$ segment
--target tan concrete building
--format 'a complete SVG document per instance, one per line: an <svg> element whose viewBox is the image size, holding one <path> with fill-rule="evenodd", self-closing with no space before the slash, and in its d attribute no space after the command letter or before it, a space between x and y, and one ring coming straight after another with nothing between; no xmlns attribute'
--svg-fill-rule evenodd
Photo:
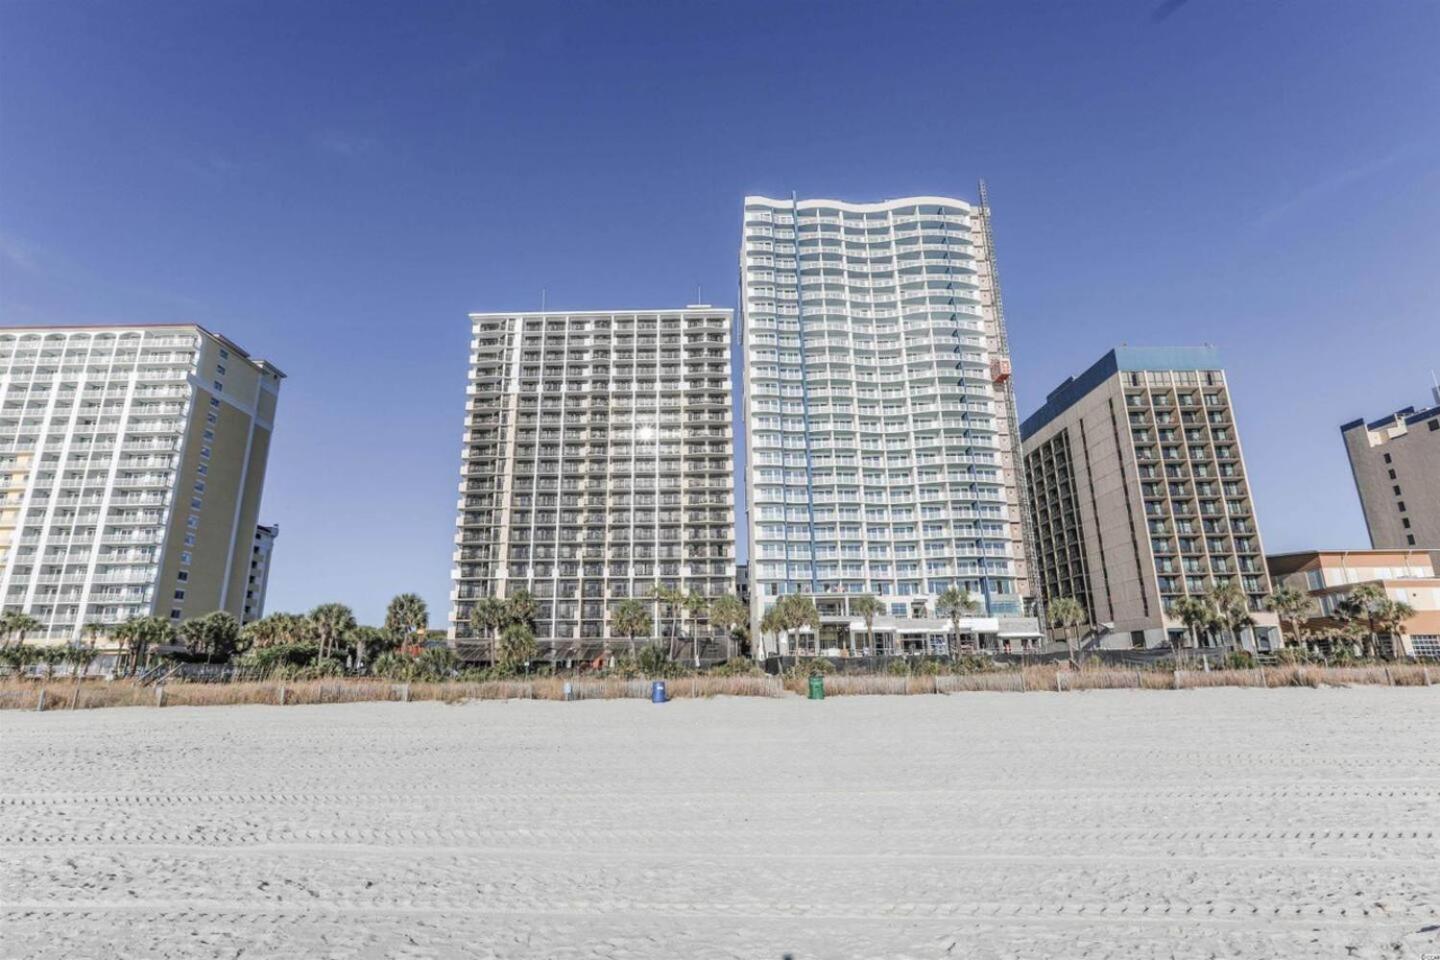
<svg viewBox="0 0 1440 960"><path fill-rule="evenodd" d="M79 639L90 625L112 625L149 614L179 620L222 609L243 618L259 509L282 372L223 337L192 324L0 328L0 596L5 611L24 611L45 625L36 640L67 641Z"/></svg>
<svg viewBox="0 0 1440 960"><path fill-rule="evenodd" d="M535 632L544 658L568 662L626 649L630 641L611 627L611 615L626 598L649 598L658 585L715 598L735 589L735 529L730 347L732 311L696 304L677 309L471 314L472 336L449 635L466 650L478 650L470 620L477 599L528 591L537 601ZM701 618L699 639L704 657L723 656L727 644ZM669 632L674 623L648 600L656 632ZM682 616L680 648L690 643L692 627Z"/></svg>
<svg viewBox="0 0 1440 960"><path fill-rule="evenodd" d="M1315 598L1314 614L1306 624L1307 629L1322 632L1339 625L1336 609L1357 587L1368 584L1379 586L1390 599L1408 604L1417 612L1402 625L1398 639L1400 648L1391 650L1391 654L1440 661L1440 582L1430 553L1423 550L1353 550L1349 551L1308 551L1269 556L1266 563L1276 587L1290 586L1310 594Z"/></svg>
<svg viewBox="0 0 1440 960"><path fill-rule="evenodd" d="M1355 420L1341 427L1373 549L1419 547L1440 553L1440 386L1434 387L1434 405L1425 409L1407 407L1374 421Z"/></svg>
<svg viewBox="0 0 1440 960"><path fill-rule="evenodd" d="M1141 348L1119 346L1078 377L1067 379L1021 427L1037 545L1034 566L1047 602L1063 596L1080 601L1106 648L1157 647L1186 631L1171 609L1180 597L1202 595L1215 583L1236 582L1248 597L1256 627L1245 632L1245 645L1263 651L1279 646L1278 619L1263 608L1271 588L1226 380L1216 351L1209 347Z"/></svg>
<svg viewBox="0 0 1440 960"><path fill-rule="evenodd" d="M275 543L279 535L279 524L266 525L262 524L256 526L245 598L243 622L249 622L263 617L271 563Z"/></svg>

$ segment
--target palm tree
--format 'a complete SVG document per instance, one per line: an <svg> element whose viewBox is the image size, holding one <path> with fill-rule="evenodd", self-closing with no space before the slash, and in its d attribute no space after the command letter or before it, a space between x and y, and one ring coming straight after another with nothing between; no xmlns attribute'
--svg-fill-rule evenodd
<svg viewBox="0 0 1440 960"><path fill-rule="evenodd" d="M734 657L734 632L749 621L749 609L734 595L724 595L714 599L709 605L708 618L711 627L725 630L727 642L727 660Z"/></svg>
<svg viewBox="0 0 1440 960"><path fill-rule="evenodd" d="M359 625L348 633L348 643L352 668L363 672L370 662L372 654L378 654L387 649L390 638L385 630L371 626Z"/></svg>
<svg viewBox="0 0 1440 960"><path fill-rule="evenodd" d="M646 604L635 598L630 598L620 602L612 613L611 620L612 630L629 639L630 653L632 660L636 655L636 636L650 634L653 628L652 618Z"/></svg>
<svg viewBox="0 0 1440 960"><path fill-rule="evenodd" d="M681 605L688 615L694 667L698 669L700 665L700 633L699 626L701 618L707 616L709 609L709 602L704 596L692 589L684 595Z"/></svg>
<svg viewBox="0 0 1440 960"><path fill-rule="evenodd" d="M1229 647L1233 650L1239 649L1241 632L1245 627L1253 626L1254 622L1250 614L1249 599L1232 579L1214 584L1204 596L1217 615L1217 622L1222 628L1229 639Z"/></svg>
<svg viewBox="0 0 1440 960"><path fill-rule="evenodd" d="M65 660L70 665L77 684L82 680L85 672L96 657L94 645L81 643L65 648Z"/></svg>
<svg viewBox="0 0 1440 960"><path fill-rule="evenodd" d="M1205 598L1196 596L1184 596L1174 602L1170 612L1184 623L1190 635L1194 646L1199 648L1201 631L1209 631L1216 621L1216 613ZM1172 638L1172 651L1178 663L1180 644Z"/></svg>
<svg viewBox="0 0 1440 960"><path fill-rule="evenodd" d="M1343 619L1362 623L1366 628L1366 633L1362 640L1362 657L1373 658L1378 650L1378 635L1379 617L1389 599L1383 587L1375 583L1367 583L1359 586L1344 600L1337 605L1337 611Z"/></svg>
<svg viewBox="0 0 1440 960"><path fill-rule="evenodd" d="M819 631L821 623L818 610L812 598L801 594L791 594L782 598L777 607L781 612L780 617L787 633L797 633L808 626L812 630L815 652L818 656L819 649Z"/></svg>
<svg viewBox="0 0 1440 960"><path fill-rule="evenodd" d="M533 629L526 622L513 622L504 627L499 639L500 664L508 669L513 670L519 666L533 660L538 653L538 648Z"/></svg>
<svg viewBox="0 0 1440 960"><path fill-rule="evenodd" d="M512 594L505 600L504 615L507 621L511 623L520 623L533 626L538 607L536 600L528 591L521 589Z"/></svg>
<svg viewBox="0 0 1440 960"><path fill-rule="evenodd" d="M412 656L418 655L423 643L428 624L428 608L425 602L419 595L412 593L404 593L393 598L388 606L385 621L385 629L395 637L403 652Z"/></svg>
<svg viewBox="0 0 1440 960"><path fill-rule="evenodd" d="M54 666L67 660L67 651L65 647L54 645L46 645L38 648L37 652L39 661L45 665L45 680L53 678Z"/></svg>
<svg viewBox="0 0 1440 960"><path fill-rule="evenodd" d="M661 624L662 633L665 619L670 619L672 625L667 644L667 656L670 660L675 658L676 631L675 626L678 621L678 611L686 596L678 589L665 585L658 585L651 591L651 598L657 603L657 619Z"/></svg>
<svg viewBox="0 0 1440 960"><path fill-rule="evenodd" d="M24 644L28 634L44 629L43 622L28 614L17 611L9 611L0 617L0 633L8 643L13 636L16 647Z"/></svg>
<svg viewBox="0 0 1440 960"><path fill-rule="evenodd" d="M491 663L499 663L498 637L499 631L508 621L507 605L503 599L488 596L479 598L472 609L470 620L471 626L479 637L489 640L489 659Z"/></svg>
<svg viewBox="0 0 1440 960"><path fill-rule="evenodd" d="M1386 634L1391 640L1390 649L1392 658L1396 657L1402 648L1399 638L1403 633L1404 624L1415 616L1416 611L1410 604L1387 598L1376 607L1374 614L1374 621L1380 631Z"/></svg>
<svg viewBox="0 0 1440 960"><path fill-rule="evenodd" d="M869 594L864 594L851 599L849 605L851 614L860 616L865 623L867 636L867 648L872 656L876 654L874 634L874 626L875 618L885 610L884 604L874 596ZM852 636L851 647L852 656L855 652Z"/></svg>
<svg viewBox="0 0 1440 960"><path fill-rule="evenodd" d="M1048 611L1049 625L1052 629L1064 631L1069 659L1072 664L1076 662L1076 654L1074 630L1089 623L1089 616L1084 606L1073 597L1060 597L1050 602Z"/></svg>
<svg viewBox="0 0 1440 960"><path fill-rule="evenodd" d="M348 643L349 638L359 625L350 607L340 603L325 603L314 608L308 616L319 645L319 659L324 660L340 652Z"/></svg>
<svg viewBox="0 0 1440 960"><path fill-rule="evenodd" d="M950 642L952 657L960 644L960 621L979 609L981 605L969 592L952 586L944 591L937 599L935 606L937 613L951 619L954 640Z"/></svg>
<svg viewBox="0 0 1440 960"><path fill-rule="evenodd" d="M1314 599L1310 594L1293 586L1285 585L1267 598L1266 605L1269 610L1276 613L1282 623L1290 626L1292 643L1302 645L1301 633L1304 622L1308 620L1314 609Z"/></svg>
<svg viewBox="0 0 1440 960"><path fill-rule="evenodd" d="M762 637L768 634L775 639L775 653L779 655L779 635L786 629L781 605L778 601L763 613L760 623L760 629Z"/></svg>
<svg viewBox="0 0 1440 960"><path fill-rule="evenodd" d="M192 652L205 654L207 662L228 661L234 654L240 642L240 627L234 616L224 611L216 611L211 613L185 621L179 628L179 633Z"/></svg>
<svg viewBox="0 0 1440 960"><path fill-rule="evenodd" d="M176 631L172 622L165 618L149 616L131 619L120 625L115 632L117 638L128 652L128 672L132 674L139 668L147 664L150 650L155 647L173 644L176 639Z"/></svg>

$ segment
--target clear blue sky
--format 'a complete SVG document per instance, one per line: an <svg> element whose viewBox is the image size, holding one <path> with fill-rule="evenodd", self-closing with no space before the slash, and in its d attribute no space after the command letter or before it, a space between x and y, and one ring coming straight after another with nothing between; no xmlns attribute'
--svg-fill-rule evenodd
<svg viewBox="0 0 1440 960"><path fill-rule="evenodd" d="M1337 425L1425 399L1440 347L1440 4L1426 0L1202 0L784 3L95 2L0 0L0 323L199 321L288 371L262 515L281 524L269 607L296 610L337 598L374 620L395 591L418 590L444 622L458 474L469 310L536 309L544 286L552 308L667 306L691 302L698 282L711 303L735 305L741 199L747 192L869 199L924 193L972 197L977 176L989 179L1023 415L1114 343L1217 343L1230 373L1268 551L1366 544Z"/></svg>

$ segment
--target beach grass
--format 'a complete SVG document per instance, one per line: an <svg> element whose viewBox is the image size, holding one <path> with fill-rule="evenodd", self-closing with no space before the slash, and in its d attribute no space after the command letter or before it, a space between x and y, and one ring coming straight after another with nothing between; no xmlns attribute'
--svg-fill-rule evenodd
<svg viewBox="0 0 1440 960"><path fill-rule="evenodd" d="M168 682L154 687L125 680L33 680L17 678L0 679L0 710L55 710L134 706L296 705L388 701L433 701L456 703L483 700L580 700L649 699L652 693L649 679L580 676L499 680L401 683L372 678L333 678L303 681L253 681L226 683ZM1414 664L1348 666L1292 665L1245 669L1183 670L1051 665L957 674L913 675L877 674L833 674L824 678L825 696L935 695L974 692L1073 692L1108 689L1176 690L1217 687L1429 686L1440 683L1440 669ZM808 693L807 677L696 675L665 680L668 699L801 696Z"/></svg>

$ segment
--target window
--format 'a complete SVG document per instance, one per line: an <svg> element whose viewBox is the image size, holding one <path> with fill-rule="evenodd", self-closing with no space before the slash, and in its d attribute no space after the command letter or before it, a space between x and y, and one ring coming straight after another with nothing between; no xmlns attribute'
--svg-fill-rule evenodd
<svg viewBox="0 0 1440 960"><path fill-rule="evenodd" d="M204 431L203 436L204 440L209 441L213 441L215 436L214 431L212 430L208 429Z"/></svg>
<svg viewBox="0 0 1440 960"><path fill-rule="evenodd" d="M1398 496L1402 495L1402 491L1400 485L1394 485L1392 488L1395 495Z"/></svg>
<svg viewBox="0 0 1440 960"><path fill-rule="evenodd" d="M197 475L204 477L208 472L208 465L200 464L197 468Z"/></svg>
<svg viewBox="0 0 1440 960"><path fill-rule="evenodd" d="M1397 475L1394 469L1387 470L1389 479L1393 480L1397 479Z"/></svg>
<svg viewBox="0 0 1440 960"><path fill-rule="evenodd" d="M210 406L214 409L218 409L221 405L221 401L217 398L211 397L208 402Z"/></svg>
<svg viewBox="0 0 1440 960"><path fill-rule="evenodd" d="M1429 420L1428 425L1430 431L1440 431L1440 419Z"/></svg>
<svg viewBox="0 0 1440 960"><path fill-rule="evenodd" d="M182 616L181 610L177 609L171 609L169 615L171 620L180 620Z"/></svg>
<svg viewBox="0 0 1440 960"><path fill-rule="evenodd" d="M227 373L225 366L217 363L216 368L217 375L223 376Z"/></svg>
<svg viewBox="0 0 1440 960"><path fill-rule="evenodd" d="M1407 517L1402 519L1402 528L1407 529L1411 527L1411 520Z"/></svg>
<svg viewBox="0 0 1440 960"><path fill-rule="evenodd" d="M192 561L191 553L187 551L188 552L182 552L180 556L180 561L182 565L189 565Z"/></svg>
<svg viewBox="0 0 1440 960"><path fill-rule="evenodd" d="M1388 464L1392 462L1392 456L1388 453L1384 453L1383 458L1385 463Z"/></svg>
<svg viewBox="0 0 1440 960"><path fill-rule="evenodd" d="M1406 512L1406 505L1404 501L1400 501L1397 503L1398 511L1402 513Z"/></svg>
<svg viewBox="0 0 1440 960"><path fill-rule="evenodd" d="M1416 542L1414 534L1407 534L1407 544L1413 546L1417 543Z"/></svg>
<svg viewBox="0 0 1440 960"><path fill-rule="evenodd" d="M182 582L188 581L188 571L182 571L177 572L177 581Z"/></svg>
<svg viewBox="0 0 1440 960"><path fill-rule="evenodd" d="M185 598L185 590L181 589L174 590L174 600L179 601L183 601Z"/></svg>
<svg viewBox="0 0 1440 960"><path fill-rule="evenodd" d="M202 499L198 498L192 498L190 503L191 509L197 510L201 509L202 505Z"/></svg>
<svg viewBox="0 0 1440 960"><path fill-rule="evenodd" d="M195 542L195 538L194 534L186 534L184 540L185 546L194 546Z"/></svg>
<svg viewBox="0 0 1440 960"><path fill-rule="evenodd" d="M190 514L187 519L187 527L191 529L198 527L199 519L198 515Z"/></svg>
<svg viewBox="0 0 1440 960"><path fill-rule="evenodd" d="M223 347L219 349L219 356L223 359L229 359L230 357L228 350Z"/></svg>

